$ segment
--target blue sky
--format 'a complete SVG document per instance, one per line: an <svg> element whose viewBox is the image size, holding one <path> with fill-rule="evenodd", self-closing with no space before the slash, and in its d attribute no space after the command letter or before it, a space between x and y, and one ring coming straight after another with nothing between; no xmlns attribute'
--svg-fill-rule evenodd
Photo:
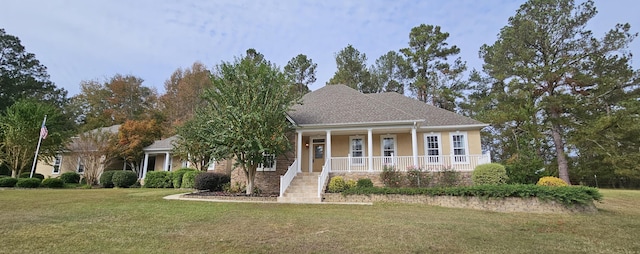
<svg viewBox="0 0 640 254"><path fill-rule="evenodd" d="M273 1L255 1L121 0L3 0L0 26L8 33L19 37L28 51L34 54L46 66L53 82L69 91L71 95L78 94L81 80L106 79L117 73L135 75L145 79L144 85L156 88L160 93L164 93L164 83L177 68L184 68L199 60L210 68L222 61L230 61L244 53L248 48L254 48L264 54L266 58L281 67L297 54L305 54L318 64L316 83L310 87L314 90L324 85L336 71L334 54L349 44L366 54L369 65L386 52L407 47L410 29L423 23L441 26L443 31L451 33L448 42L461 48L460 57L472 68L481 69L482 62L477 55L481 45L494 43L499 31L524 1L490 0L408 1L295 1L291 0ZM599 37L618 23L630 23L634 32L640 31L640 0L600 0L595 2L599 13L590 23L589 28ZM637 70L640 66L640 43L637 39L629 49L636 55L632 63Z"/></svg>

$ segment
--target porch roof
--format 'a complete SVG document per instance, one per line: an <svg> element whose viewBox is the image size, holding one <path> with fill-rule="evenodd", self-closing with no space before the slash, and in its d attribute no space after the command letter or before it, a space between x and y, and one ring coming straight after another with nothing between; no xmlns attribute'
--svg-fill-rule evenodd
<svg viewBox="0 0 640 254"><path fill-rule="evenodd" d="M435 107L397 93L364 94L344 85L327 85L303 96L301 105L294 105L288 113L290 119L297 125L301 127L321 126L360 125L391 125L417 123L423 126L449 126L472 125L485 126L481 122L446 110Z"/></svg>
<svg viewBox="0 0 640 254"><path fill-rule="evenodd" d="M143 151L147 152L158 151L171 151L173 148L173 141L174 141L178 138L177 135L175 135L164 139L155 141L154 143L148 146L143 148Z"/></svg>

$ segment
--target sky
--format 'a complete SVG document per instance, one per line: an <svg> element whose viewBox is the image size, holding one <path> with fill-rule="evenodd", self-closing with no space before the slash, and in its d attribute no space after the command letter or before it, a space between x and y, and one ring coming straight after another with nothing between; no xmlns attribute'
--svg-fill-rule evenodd
<svg viewBox="0 0 640 254"><path fill-rule="evenodd" d="M447 42L460 48L460 56L470 69L482 69L482 62L477 53L482 44L494 44L500 30L524 1L494 0L450 0L446 1L428 0L423 1L409 0L385 1L380 0L342 1L333 0L317 1L269 0L257 1L145 0L3 0L0 25L7 33L18 37L28 52L35 54L37 59L48 68L51 81L74 95L80 93L80 83L84 80L104 81L116 74L130 74L142 78L145 86L154 87L160 94L164 93L164 83L176 69L189 67L197 60L211 68L223 61L231 61L244 54L247 49L254 48L268 60L282 68L296 55L305 54L317 65L316 82L309 87L314 91L324 85L336 72L335 53L351 44L368 58L368 65L374 64L376 59L389 51L407 47L411 28L424 24L437 25L450 34ZM634 33L640 31L640 0L595 0L598 13L587 26L598 38L618 23L630 23ZM640 41L635 40L628 49L635 55L631 62L635 69L640 69Z"/></svg>

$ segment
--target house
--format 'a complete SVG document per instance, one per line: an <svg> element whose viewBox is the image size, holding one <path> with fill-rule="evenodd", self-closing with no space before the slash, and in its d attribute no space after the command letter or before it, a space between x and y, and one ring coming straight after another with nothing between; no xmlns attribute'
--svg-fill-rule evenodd
<svg viewBox="0 0 640 254"><path fill-rule="evenodd" d="M379 175L385 166L405 171L409 168L419 168L429 171L439 171L445 169L450 169L468 174L478 165L490 162L490 155L482 153L480 135L480 130L488 125L473 119L394 93L365 94L343 85L327 85L322 88L304 95L302 99L302 104L293 106L287 117L295 128L295 151L278 158L272 167L259 169L256 175L256 185L267 192L278 192L280 196L279 200L287 202L320 202L322 193L330 176L342 175L349 179L368 178L379 182ZM232 181L244 182L244 174L235 172L232 176Z"/></svg>

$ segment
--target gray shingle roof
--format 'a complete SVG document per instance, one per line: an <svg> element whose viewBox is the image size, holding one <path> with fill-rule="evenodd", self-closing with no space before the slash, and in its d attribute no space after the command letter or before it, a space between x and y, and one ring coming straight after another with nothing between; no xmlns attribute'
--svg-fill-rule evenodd
<svg viewBox="0 0 640 254"><path fill-rule="evenodd" d="M164 139L155 141L154 143L142 149L145 151L160 150L171 150L173 147L173 141L177 139L177 135L175 135Z"/></svg>
<svg viewBox="0 0 640 254"><path fill-rule="evenodd" d="M400 94L394 93L365 94L343 85L327 85L302 97L302 105L294 105L288 115L297 125L327 125L396 122L410 122L415 121L420 122L422 126L476 125L483 123L455 113L429 105L414 99L406 97Z"/></svg>

